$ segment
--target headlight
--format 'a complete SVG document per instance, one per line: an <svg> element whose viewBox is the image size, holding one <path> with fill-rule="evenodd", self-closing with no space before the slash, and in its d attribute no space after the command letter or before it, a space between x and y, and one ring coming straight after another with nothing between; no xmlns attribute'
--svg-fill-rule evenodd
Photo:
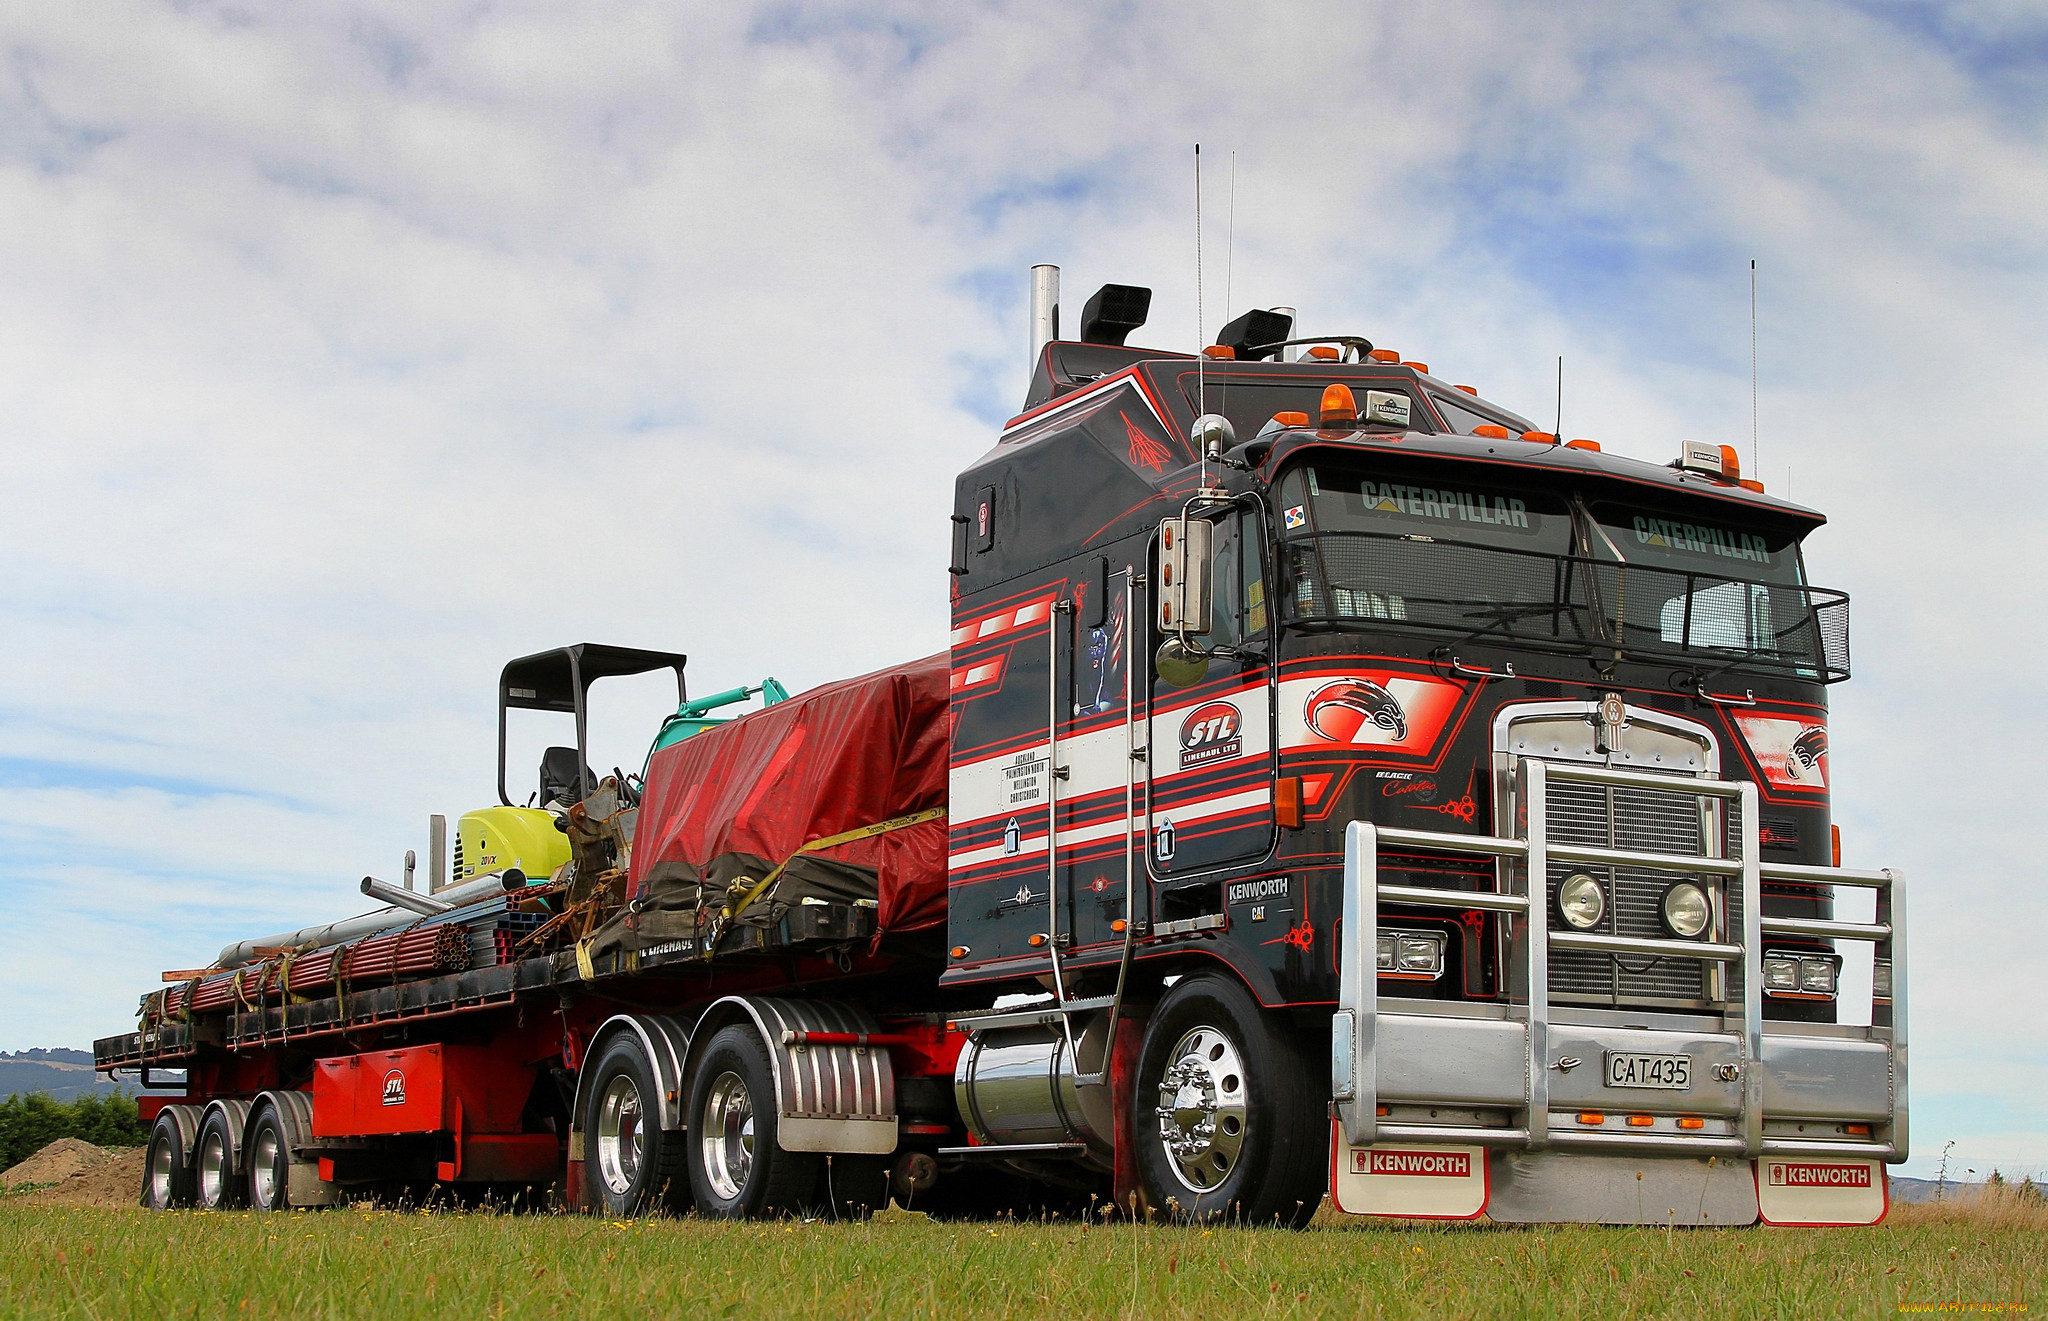
<svg viewBox="0 0 2048 1321"><path fill-rule="evenodd" d="M1832 958L1822 957L1801 958L1801 977L1800 988L1804 993L1834 996L1836 989L1836 964Z"/></svg>
<svg viewBox="0 0 2048 1321"><path fill-rule="evenodd" d="M1403 934L1397 939L1397 961L1399 970L1405 972L1421 972L1433 975L1440 971L1442 966L1442 943L1438 938Z"/></svg>
<svg viewBox="0 0 2048 1321"><path fill-rule="evenodd" d="M1873 967L1872 990L1874 998L1888 1000L1892 999L1892 964L1890 960L1875 960Z"/></svg>
<svg viewBox="0 0 2048 1321"><path fill-rule="evenodd" d="M1799 959L1779 956L1767 956L1763 961L1764 986L1769 991L1797 991L1800 981Z"/></svg>
<svg viewBox="0 0 2048 1321"><path fill-rule="evenodd" d="M1700 886L1692 882L1680 881L1665 891L1661 906L1664 925L1675 935L1688 939L1696 939L1706 931L1711 919L1711 906L1707 896Z"/></svg>
<svg viewBox="0 0 2048 1321"><path fill-rule="evenodd" d="M1431 977L1440 976L1444 967L1445 936L1434 932L1399 931L1382 929L1377 935L1376 964L1380 973L1419 975Z"/></svg>
<svg viewBox="0 0 2048 1321"><path fill-rule="evenodd" d="M1605 902L1604 892L1597 879L1587 873L1574 873L1561 882L1557 895L1557 905L1560 917L1571 927L1582 931L1594 929L1604 916Z"/></svg>
<svg viewBox="0 0 2048 1321"><path fill-rule="evenodd" d="M1836 997L1840 962L1837 956L1824 954L1794 954L1787 952L1770 952L1763 961L1764 988L1767 993L1829 998Z"/></svg>

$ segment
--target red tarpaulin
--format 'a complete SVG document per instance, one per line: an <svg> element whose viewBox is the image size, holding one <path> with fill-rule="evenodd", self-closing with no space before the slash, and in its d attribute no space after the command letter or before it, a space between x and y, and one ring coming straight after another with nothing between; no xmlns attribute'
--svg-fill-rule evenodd
<svg viewBox="0 0 2048 1321"><path fill-rule="evenodd" d="M629 894L658 900L665 890L724 883L730 874L763 874L750 860L784 865L807 843L945 805L947 792L949 667L946 653L915 662L821 687L680 742L653 755L634 832ZM877 901L877 928L886 932L941 925L946 917L946 820L941 817L804 855L763 900L790 904L798 894L866 889L865 872L879 875L865 896ZM806 860L828 865L823 878Z"/></svg>

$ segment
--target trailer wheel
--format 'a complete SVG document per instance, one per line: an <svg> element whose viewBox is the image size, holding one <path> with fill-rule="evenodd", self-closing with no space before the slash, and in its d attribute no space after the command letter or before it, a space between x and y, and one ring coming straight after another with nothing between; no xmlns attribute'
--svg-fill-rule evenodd
<svg viewBox="0 0 2048 1321"><path fill-rule="evenodd" d="M232 1118L228 1109L217 1104L208 1111L200 1126L195 1157L196 1201L201 1208L210 1210L227 1209L243 1205L246 1189L238 1176L240 1138L238 1116Z"/></svg>
<svg viewBox="0 0 2048 1321"><path fill-rule="evenodd" d="M661 1126L661 1098L653 1067L637 1037L628 1032L614 1037L595 1061L583 1127L584 1160L590 1205L617 1216L633 1216L657 1209L681 1210L685 1202L685 1185L681 1173L685 1142L683 1133L665 1132Z"/></svg>
<svg viewBox="0 0 2048 1321"><path fill-rule="evenodd" d="M184 1107L167 1107L157 1117L147 1146L140 1204L145 1209L164 1210L191 1205L196 1195L194 1171L187 1142L188 1121L182 1125L173 1110Z"/></svg>
<svg viewBox="0 0 2048 1321"><path fill-rule="evenodd" d="M250 1130L244 1160L248 1175L248 1203L257 1211L281 1211L291 1209L290 1184L292 1153L288 1132L276 1107L267 1103L262 1108Z"/></svg>
<svg viewBox="0 0 2048 1321"><path fill-rule="evenodd" d="M689 1174L695 1204L701 1215L723 1219L761 1218L801 1212L821 1177L818 1154L782 1150L777 1141L778 1112L771 1063L758 1034L750 1024L734 1024L713 1036L696 1068L690 1102Z"/></svg>
<svg viewBox="0 0 2048 1321"><path fill-rule="evenodd" d="M1324 1192L1327 1127L1305 1059L1285 1023L1264 1011L1235 979L1207 975L1184 978L1165 995L1148 1023L1132 1104L1138 1170L1154 1209L1197 1222L1219 1220L1302 1227L1312 1218Z"/></svg>

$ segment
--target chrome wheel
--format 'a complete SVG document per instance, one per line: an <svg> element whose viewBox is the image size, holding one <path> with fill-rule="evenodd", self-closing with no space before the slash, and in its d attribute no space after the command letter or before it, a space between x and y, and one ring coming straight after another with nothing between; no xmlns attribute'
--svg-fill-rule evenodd
<svg viewBox="0 0 2048 1321"><path fill-rule="evenodd" d="M151 1206L160 1209L172 1206L173 1188L173 1155L170 1142L160 1135L150 1146L148 1157L147 1183Z"/></svg>
<svg viewBox="0 0 2048 1321"><path fill-rule="evenodd" d="M228 1181L230 1174L224 1137L216 1129L210 1128L203 1134L198 1155L199 1202L202 1206L213 1208L225 1207L229 1201Z"/></svg>
<svg viewBox="0 0 2048 1321"><path fill-rule="evenodd" d="M755 1152L755 1117L751 1096L743 1078L736 1072L726 1071L714 1081L705 1106L701 1146L704 1171L713 1193L720 1199L727 1202L738 1200L753 1168Z"/></svg>
<svg viewBox="0 0 2048 1321"><path fill-rule="evenodd" d="M278 1169L280 1164L281 1144L276 1123L272 1121L259 1124L256 1140L248 1156L251 1179L252 1201L256 1207L267 1210L283 1208Z"/></svg>
<svg viewBox="0 0 2048 1321"><path fill-rule="evenodd" d="M601 1099L597 1128L598 1161L600 1176L611 1193L623 1196L630 1191L639 1177L644 1157L643 1121L644 1115L640 1090L631 1075L622 1073L612 1079Z"/></svg>
<svg viewBox="0 0 2048 1321"><path fill-rule="evenodd" d="M1158 1137L1175 1177L1192 1193L1216 1188L1234 1169L1246 1137L1248 1100L1242 1055L1236 1044L1220 1029L1205 1025L1189 1029L1174 1046L1160 1081L1157 1111Z"/></svg>

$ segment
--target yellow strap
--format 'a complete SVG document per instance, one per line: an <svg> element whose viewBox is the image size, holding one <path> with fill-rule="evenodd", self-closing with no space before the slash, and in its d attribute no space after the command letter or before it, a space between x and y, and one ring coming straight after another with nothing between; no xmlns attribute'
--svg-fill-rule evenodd
<svg viewBox="0 0 2048 1321"><path fill-rule="evenodd" d="M582 980L595 981L594 965L590 951L590 941L586 939L578 942L575 947L575 951L579 975Z"/></svg>
<svg viewBox="0 0 2048 1321"><path fill-rule="evenodd" d="M789 864L801 855L876 836L945 816L947 809L942 806L888 820L817 840L803 846L759 882L735 905L728 906L722 915L729 921L739 915L780 877Z"/></svg>

